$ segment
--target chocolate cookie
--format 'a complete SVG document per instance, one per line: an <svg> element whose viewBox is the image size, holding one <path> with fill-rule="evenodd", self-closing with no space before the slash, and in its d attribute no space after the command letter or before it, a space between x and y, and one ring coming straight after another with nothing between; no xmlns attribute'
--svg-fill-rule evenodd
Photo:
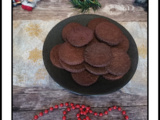
<svg viewBox="0 0 160 120"><path fill-rule="evenodd" d="M91 73L95 75L103 75L108 73L108 71L106 67L94 67L86 63L85 66L86 69Z"/></svg>
<svg viewBox="0 0 160 120"><path fill-rule="evenodd" d="M122 78L123 76L124 75L116 76L118 75L113 75L109 73L102 76L104 77L104 78L108 80L117 80Z"/></svg>
<svg viewBox="0 0 160 120"><path fill-rule="evenodd" d="M79 73L71 73L72 77L76 83L78 83L80 85L85 86L89 86L96 82L97 81L99 76L95 75L92 74L85 70L86 71L83 71Z"/></svg>
<svg viewBox="0 0 160 120"><path fill-rule="evenodd" d="M72 45L77 47L81 47L88 44L93 38L94 36L93 30L90 29L86 27L82 26L77 26L76 28L72 29L68 35L67 33L67 41Z"/></svg>
<svg viewBox="0 0 160 120"><path fill-rule="evenodd" d="M109 64L112 57L112 55L111 50L109 46L103 43L96 42L92 44L89 44L84 51L84 56L85 62L86 62L92 66L97 67L104 67L108 65Z"/></svg>
<svg viewBox="0 0 160 120"><path fill-rule="evenodd" d="M120 42L117 46L113 46L115 47L123 50L126 52L128 51L129 47L129 41L127 37L125 36L122 37L124 38L122 42Z"/></svg>
<svg viewBox="0 0 160 120"><path fill-rule="evenodd" d="M66 42L62 44L59 49L59 56L60 60L61 60L66 63L70 65L76 65L80 64L84 61L83 54L84 48L78 48L71 45L67 42Z"/></svg>
<svg viewBox="0 0 160 120"><path fill-rule="evenodd" d="M68 35L71 31L73 29L78 26L82 26L78 23L73 22L68 24L63 28L62 33L62 37L64 41L67 41L67 33Z"/></svg>
<svg viewBox="0 0 160 120"><path fill-rule="evenodd" d="M112 49L112 53L113 57L110 64L107 68L108 68L108 72L114 75L117 75L118 76L126 74L130 68L131 64L131 62L130 58L127 53L122 50L120 52L120 50L118 51L114 49L113 51Z"/></svg>
<svg viewBox="0 0 160 120"><path fill-rule="evenodd" d="M53 65L59 68L63 68L59 61L59 57L58 52L61 45L62 44L60 44L55 46L51 49L50 54L50 59Z"/></svg>
<svg viewBox="0 0 160 120"><path fill-rule="evenodd" d="M101 23L96 26L95 33L98 39L104 42L105 42L110 45L118 45L123 39L122 34L123 34L119 28L115 25L109 22L103 22Z"/></svg>
<svg viewBox="0 0 160 120"><path fill-rule="evenodd" d="M103 18L97 18L90 20L87 25L87 27L88 27L93 30L95 30L96 27L99 23L109 21L107 19Z"/></svg>
<svg viewBox="0 0 160 120"><path fill-rule="evenodd" d="M74 73L76 73L81 72L85 70L84 64L82 63L78 65L69 65L60 60L60 62L63 68L68 71Z"/></svg>

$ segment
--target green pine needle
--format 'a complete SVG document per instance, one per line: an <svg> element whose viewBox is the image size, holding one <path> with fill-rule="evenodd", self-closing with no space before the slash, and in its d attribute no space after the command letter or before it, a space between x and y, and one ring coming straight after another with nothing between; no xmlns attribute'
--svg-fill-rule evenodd
<svg viewBox="0 0 160 120"><path fill-rule="evenodd" d="M90 7L91 8L94 10L94 11L101 7L101 4L97 1L99 0L70 0L70 1L73 5L73 7L77 8L82 10L82 12L88 11Z"/></svg>

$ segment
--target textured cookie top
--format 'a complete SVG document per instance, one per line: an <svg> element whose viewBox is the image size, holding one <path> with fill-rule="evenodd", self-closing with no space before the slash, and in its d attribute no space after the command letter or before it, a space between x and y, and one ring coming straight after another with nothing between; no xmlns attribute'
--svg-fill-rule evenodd
<svg viewBox="0 0 160 120"><path fill-rule="evenodd" d="M61 60L66 63L70 65L75 65L80 64L84 61L83 54L84 48L78 48L71 45L67 42L63 43L59 49L59 56L60 60Z"/></svg>
<svg viewBox="0 0 160 120"><path fill-rule="evenodd" d="M62 44L60 44L55 46L51 49L50 54L50 59L53 65L59 68L63 68L59 61L59 54L58 56L59 49L61 45Z"/></svg>
<svg viewBox="0 0 160 120"><path fill-rule="evenodd" d="M92 44L89 44L86 48L84 52L84 56L85 62L86 62L92 66L99 67L104 67L108 65L109 64L112 57L112 55L111 50L109 46L103 43L96 42Z"/></svg>
<svg viewBox="0 0 160 120"><path fill-rule="evenodd" d="M76 28L72 29L72 30L68 35L67 33L67 38L68 42L74 46L79 47L85 46L86 45L93 39L94 35L93 30L90 29L86 27L82 26L77 26Z"/></svg>
<svg viewBox="0 0 160 120"><path fill-rule="evenodd" d="M97 81L99 76L92 74L85 70L86 71L83 71L79 73L71 73L73 80L77 83L83 86L89 86L96 82Z"/></svg>
<svg viewBox="0 0 160 120"><path fill-rule="evenodd" d="M110 45L118 45L123 39L122 34L123 34L119 28L115 25L109 22L103 22L101 23L96 26L95 33L98 39L104 42L105 42Z"/></svg>

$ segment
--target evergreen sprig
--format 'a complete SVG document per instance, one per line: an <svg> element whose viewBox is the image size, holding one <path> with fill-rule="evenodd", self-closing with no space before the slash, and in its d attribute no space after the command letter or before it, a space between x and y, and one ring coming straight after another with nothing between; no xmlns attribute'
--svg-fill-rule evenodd
<svg viewBox="0 0 160 120"><path fill-rule="evenodd" d="M90 9L88 8L92 8L94 11L101 7L101 4L97 1L99 0L70 0L70 1L73 5L73 7L83 10L81 11L84 12L86 11Z"/></svg>

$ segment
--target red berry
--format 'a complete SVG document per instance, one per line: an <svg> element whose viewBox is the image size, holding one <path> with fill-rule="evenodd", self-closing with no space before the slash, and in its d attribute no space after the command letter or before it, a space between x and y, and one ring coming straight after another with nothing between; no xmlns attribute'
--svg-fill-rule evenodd
<svg viewBox="0 0 160 120"><path fill-rule="evenodd" d="M113 109L117 109L117 107L115 106L113 106Z"/></svg>
<svg viewBox="0 0 160 120"><path fill-rule="evenodd" d="M58 105L55 105L54 108L57 109L58 109Z"/></svg>
<svg viewBox="0 0 160 120"><path fill-rule="evenodd" d="M112 111L112 108L110 107L109 106L108 111Z"/></svg>
<svg viewBox="0 0 160 120"><path fill-rule="evenodd" d="M70 103L70 106L74 106L74 104L72 103Z"/></svg>
<svg viewBox="0 0 160 120"><path fill-rule="evenodd" d="M86 116L86 120L90 120L89 116Z"/></svg>
<svg viewBox="0 0 160 120"><path fill-rule="evenodd" d="M66 114L68 113L65 111L63 111L64 116Z"/></svg>
<svg viewBox="0 0 160 120"><path fill-rule="evenodd" d="M46 114L48 114L48 110L47 109L43 112Z"/></svg>
<svg viewBox="0 0 160 120"><path fill-rule="evenodd" d="M93 113L93 111L91 110L89 110L89 113Z"/></svg>
<svg viewBox="0 0 160 120"><path fill-rule="evenodd" d="M64 116L63 115L62 120L66 120L66 116Z"/></svg>
<svg viewBox="0 0 160 120"><path fill-rule="evenodd" d="M79 112L76 116L77 116L78 119L80 116Z"/></svg>
<svg viewBox="0 0 160 120"><path fill-rule="evenodd" d="M85 118L82 120L87 120Z"/></svg>
<svg viewBox="0 0 160 120"><path fill-rule="evenodd" d="M86 113L90 112L88 111L90 110L85 110Z"/></svg>
<svg viewBox="0 0 160 120"><path fill-rule="evenodd" d="M90 107L86 107L86 110L90 110Z"/></svg>
<svg viewBox="0 0 160 120"><path fill-rule="evenodd" d="M65 105L62 103L61 102L60 107L63 107Z"/></svg>
<svg viewBox="0 0 160 120"><path fill-rule="evenodd" d="M81 111L80 114L83 115L84 113L84 111Z"/></svg>
<svg viewBox="0 0 160 120"><path fill-rule="evenodd" d="M99 114L96 112L94 112L94 115L97 116Z"/></svg>
<svg viewBox="0 0 160 120"><path fill-rule="evenodd" d="M118 111L121 111L122 110L121 107L118 107Z"/></svg>
<svg viewBox="0 0 160 120"><path fill-rule="evenodd" d="M105 114L107 115L108 113L107 109L104 113Z"/></svg>
<svg viewBox="0 0 160 120"><path fill-rule="evenodd" d="M70 107L74 110L75 108L75 106Z"/></svg>
<svg viewBox="0 0 160 120"><path fill-rule="evenodd" d="M76 108L80 108L80 105L78 104L76 104Z"/></svg>
<svg viewBox="0 0 160 120"><path fill-rule="evenodd" d="M66 101L65 106L69 106L69 103L67 102Z"/></svg>
<svg viewBox="0 0 160 120"><path fill-rule="evenodd" d="M81 120L81 118L76 119L79 120Z"/></svg>
<svg viewBox="0 0 160 120"><path fill-rule="evenodd" d="M52 107L50 107L50 111L53 111L54 108Z"/></svg>
<svg viewBox="0 0 160 120"><path fill-rule="evenodd" d="M126 111L122 111L122 114L125 115L126 113Z"/></svg>
<svg viewBox="0 0 160 120"><path fill-rule="evenodd" d="M35 114L34 119L38 119L38 115L36 115Z"/></svg>
<svg viewBox="0 0 160 120"><path fill-rule="evenodd" d="M103 113L99 113L99 116L103 116Z"/></svg>
<svg viewBox="0 0 160 120"><path fill-rule="evenodd" d="M43 112L41 112L40 111L39 116L43 116Z"/></svg>
<svg viewBox="0 0 160 120"><path fill-rule="evenodd" d="M71 107L70 109L68 106L67 111L71 111Z"/></svg>
<svg viewBox="0 0 160 120"><path fill-rule="evenodd" d="M125 118L127 120L130 118L126 115Z"/></svg>
<svg viewBox="0 0 160 120"><path fill-rule="evenodd" d="M83 108L85 108L85 105L80 106Z"/></svg>
<svg viewBox="0 0 160 120"><path fill-rule="evenodd" d="M83 114L84 115L88 114L84 111Z"/></svg>

